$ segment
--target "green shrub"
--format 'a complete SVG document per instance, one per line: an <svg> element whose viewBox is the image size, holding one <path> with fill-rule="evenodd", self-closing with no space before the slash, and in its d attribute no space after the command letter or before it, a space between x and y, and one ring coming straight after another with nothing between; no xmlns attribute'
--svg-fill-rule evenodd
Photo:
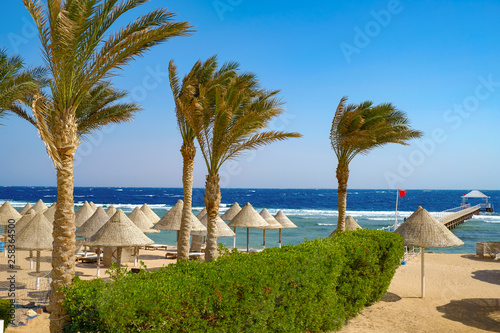
<svg viewBox="0 0 500 333"><path fill-rule="evenodd" d="M349 317L356 315L364 307L380 299L387 289L403 254L402 238L397 234L372 230L340 233L331 238L306 241L296 246L285 246L280 249L270 248L258 254L246 254L235 251L228 252L212 263L182 262L150 272L142 271L138 274L123 274L119 271L109 283L98 279L91 281L76 280L66 292L65 307L72 320L72 325L66 328L68 332L264 332L318 332L339 329Z"/></svg>
<svg viewBox="0 0 500 333"><path fill-rule="evenodd" d="M4 322L4 330L6 330L8 325L10 324L12 319L10 309L11 311L11 301L7 299L0 299L0 319L5 321Z"/></svg>

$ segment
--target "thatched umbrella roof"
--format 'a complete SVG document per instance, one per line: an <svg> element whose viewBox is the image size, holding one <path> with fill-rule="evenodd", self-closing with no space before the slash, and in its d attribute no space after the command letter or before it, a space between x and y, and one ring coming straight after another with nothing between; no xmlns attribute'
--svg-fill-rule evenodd
<svg viewBox="0 0 500 333"><path fill-rule="evenodd" d="M269 211L265 208L258 214L269 224L266 226L256 227L259 229L280 229L284 227L269 213Z"/></svg>
<svg viewBox="0 0 500 333"><path fill-rule="evenodd" d="M157 233L161 231L157 230L152 229L154 225L150 219L141 211L139 207L135 207L135 208L128 216L131 221L145 233Z"/></svg>
<svg viewBox="0 0 500 333"><path fill-rule="evenodd" d="M233 237L236 235L235 234L230 228L222 219L221 217L217 217L216 219L217 227L217 237ZM192 231L191 233L192 235L201 236L207 236L207 221L208 219L206 213L205 215L200 221L200 222L205 228L205 230L201 231Z"/></svg>
<svg viewBox="0 0 500 333"><path fill-rule="evenodd" d="M35 216L37 213L35 210L31 209L25 214L23 215L22 216L16 223L15 226L16 230L16 234L17 234L23 230Z"/></svg>
<svg viewBox="0 0 500 333"><path fill-rule="evenodd" d="M50 222L54 222L55 219L56 203L55 201L48 209L43 212L43 213L45 216L49 221Z"/></svg>
<svg viewBox="0 0 500 333"><path fill-rule="evenodd" d="M48 208L42 200L43 199L39 199L32 208L36 211L38 212L42 212L46 210Z"/></svg>
<svg viewBox="0 0 500 333"><path fill-rule="evenodd" d="M400 234L404 239L404 245L407 246L430 247L454 247L463 245L464 243L435 218L426 210L419 206L415 212L403 223L397 228L395 232Z"/></svg>
<svg viewBox="0 0 500 333"><path fill-rule="evenodd" d="M297 226L286 216L282 210L279 210L277 214L274 216L277 221L281 224L283 228L297 228Z"/></svg>
<svg viewBox="0 0 500 333"><path fill-rule="evenodd" d="M255 228L264 227L268 225L265 219L261 217L257 211L255 210L251 204L247 202L241 210L231 221L227 226L234 227L238 227Z"/></svg>
<svg viewBox="0 0 500 333"><path fill-rule="evenodd" d="M75 220L75 225L76 227L80 227L94 214L94 210L92 209L87 201L84 202L84 203L76 213Z"/></svg>
<svg viewBox="0 0 500 333"><path fill-rule="evenodd" d="M178 201L160 220L153 228L157 230L171 230L180 231L182 217L183 203L182 199ZM191 214L191 223L192 227L191 231L203 231L207 229L192 212Z"/></svg>
<svg viewBox="0 0 500 333"><path fill-rule="evenodd" d="M231 221L241 210L241 208L237 202L235 202L222 216L221 214L221 219L225 221Z"/></svg>
<svg viewBox="0 0 500 333"><path fill-rule="evenodd" d="M27 211L28 213L28 210L32 208L32 206L30 202L26 202L28 203L18 212L22 215L26 213Z"/></svg>
<svg viewBox="0 0 500 333"><path fill-rule="evenodd" d="M7 201L0 207L0 225L2 225L6 226L9 224L9 220L13 218L16 222L17 221L21 218L21 214L17 212L17 210L13 208L11 204Z"/></svg>
<svg viewBox="0 0 500 333"><path fill-rule="evenodd" d="M347 217L346 215L345 222L346 230L354 231L358 229L362 229L354 218L350 215L348 215Z"/></svg>
<svg viewBox="0 0 500 333"><path fill-rule="evenodd" d="M45 250L52 250L53 244L53 235L52 237L53 228L52 223L48 221L42 212L36 212L34 216L23 229L16 233L16 248L28 250L33 250L37 251L36 272L40 272L40 251ZM32 208L27 214L36 211Z"/></svg>
<svg viewBox="0 0 500 333"><path fill-rule="evenodd" d="M249 228L256 228L266 226L269 224L259 214L248 201L241 210L231 221L227 226L233 227L236 233L236 227L247 227L247 252L249 252ZM233 247L235 247L236 239L234 239Z"/></svg>
<svg viewBox="0 0 500 333"><path fill-rule="evenodd" d="M113 206L115 205L111 205L106 209L106 213L107 213L109 217L112 217L116 212L117 211L115 207Z"/></svg>
<svg viewBox="0 0 500 333"><path fill-rule="evenodd" d="M89 204L94 211L96 211L98 207L96 204L91 201L90 200Z"/></svg>
<svg viewBox="0 0 500 333"><path fill-rule="evenodd" d="M154 229L161 230L173 230L180 231L180 225L182 216L183 202L182 200L178 200L176 204L158 221L154 227Z"/></svg>
<svg viewBox="0 0 500 333"><path fill-rule="evenodd" d="M16 233L16 248L28 250L52 250L52 245L53 240L52 233L53 229L52 225L41 212L37 212L33 218L29 222L19 233Z"/></svg>
<svg viewBox="0 0 500 333"><path fill-rule="evenodd" d="M84 244L90 246L117 247L133 247L153 244L154 242L145 235L125 214L121 209L118 209L116 213Z"/></svg>
<svg viewBox="0 0 500 333"><path fill-rule="evenodd" d="M196 216L201 222L201 220L207 213L206 207L203 207L202 211L199 211L201 212L197 214Z"/></svg>
<svg viewBox="0 0 500 333"><path fill-rule="evenodd" d="M422 291L421 298L425 296L424 262L425 247L453 247L465 244L440 222L420 206L419 206L415 212L394 231L400 234L404 239L404 246L417 246L421 247L421 287Z"/></svg>
<svg viewBox="0 0 500 333"><path fill-rule="evenodd" d="M98 207L94 214L77 229L75 233L76 236L88 239L96 233L110 218L107 214L102 207Z"/></svg>
<svg viewBox="0 0 500 333"><path fill-rule="evenodd" d="M160 221L160 218L145 202L140 209L143 213L150 219L153 224L155 224Z"/></svg>

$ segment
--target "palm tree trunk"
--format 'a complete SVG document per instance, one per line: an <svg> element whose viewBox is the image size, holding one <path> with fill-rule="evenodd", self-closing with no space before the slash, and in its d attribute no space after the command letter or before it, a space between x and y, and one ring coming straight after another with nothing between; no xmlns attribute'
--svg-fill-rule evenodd
<svg viewBox="0 0 500 333"><path fill-rule="evenodd" d="M57 201L53 231L52 274L50 305L51 310L50 319L50 333L62 332L64 326L70 321L62 304L65 297L64 293L57 290L64 286L68 286L71 282L75 274L75 220L73 191L74 187L74 168L73 164L74 156L74 150L68 152L60 151L61 163L61 167L57 169Z"/></svg>
<svg viewBox="0 0 500 333"><path fill-rule="evenodd" d="M216 219L219 214L219 207L221 198L219 180L220 182L220 178L218 174L208 174L206 180L205 197L204 202L206 206L207 212L207 241L205 254L205 258L206 262L210 262L218 257L217 240L217 228Z"/></svg>
<svg viewBox="0 0 500 333"><path fill-rule="evenodd" d="M181 153L183 157L183 183L184 201L178 244L177 261L182 260L187 260L189 256L189 252L191 225L192 193L194 160L196 153L196 149L193 142L184 142L181 148Z"/></svg>
<svg viewBox="0 0 500 333"><path fill-rule="evenodd" d="M340 232L345 231L346 226L345 225L346 210L347 200L347 186L349 174L349 169L347 164L343 163L339 163L336 171L336 175L338 182L338 216L337 229L333 232Z"/></svg>

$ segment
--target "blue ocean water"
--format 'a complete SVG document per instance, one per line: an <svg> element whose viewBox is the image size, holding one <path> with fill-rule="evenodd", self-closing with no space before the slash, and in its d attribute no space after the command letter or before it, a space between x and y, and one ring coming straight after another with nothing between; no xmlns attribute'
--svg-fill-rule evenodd
<svg viewBox="0 0 500 333"><path fill-rule="evenodd" d="M335 229L337 220L337 191L330 189L222 189L221 214L236 201L242 206L248 201L259 211L265 207L273 214L281 209L299 228L282 230L282 244L298 244L304 240L327 236ZM76 187L74 193L76 209L80 207L86 199L106 208L111 204L129 214L138 205L146 203L161 217L180 199L184 199L182 188L142 188ZM375 190L349 189L347 199L347 213L353 216L363 228L377 229L394 224L394 215L396 196L396 190ZM455 248L430 249L438 252L453 253L475 253L475 243L479 241L500 241L500 213L481 213L452 231L465 242L464 246ZM406 196L399 199L399 213L400 219L407 217L420 205L432 213L459 206L463 195L470 190L408 190ZM55 187L0 187L0 204L8 200L18 211L28 202L34 203L40 199L47 203L53 203L56 199L57 192ZM175 232L163 231L158 234L148 234L155 242L175 243ZM203 199L204 189L197 188L193 189L193 210L195 214L203 208ZM262 230L250 230L250 246L254 248L262 248ZM278 238L278 230L267 230L266 235L266 246L277 246ZM482 191L490 197L489 201L500 211L500 191ZM246 243L246 230L237 228L237 246L243 248ZM218 240L228 247L232 246L232 237ZM472 205L482 202L471 200Z"/></svg>

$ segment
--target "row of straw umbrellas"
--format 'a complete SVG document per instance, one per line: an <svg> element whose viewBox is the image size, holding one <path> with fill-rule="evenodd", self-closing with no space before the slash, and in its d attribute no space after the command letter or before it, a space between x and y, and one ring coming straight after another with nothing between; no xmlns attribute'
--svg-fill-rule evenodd
<svg viewBox="0 0 500 333"><path fill-rule="evenodd" d="M155 243L144 234L168 230L180 231L183 203L180 199L162 218L157 215L145 204L141 207L136 207L127 217L122 210L110 205L106 211L92 203L85 202L77 212L75 218L75 223L77 227L76 236L84 239L84 244L93 247L116 247L119 254L117 258L121 259L121 251L123 247L134 247L138 251L138 247ZM0 225L5 226L5 240L8 245L10 238L8 231L13 219L15 226L15 248L28 250L37 252L36 273L40 273L40 250L52 250L52 222L54 221L55 203L49 208L40 200L32 206L29 202L19 213L7 201L0 208ZM460 246L464 243L428 212L419 206L416 211L394 231L404 237L404 246L416 246L421 247L422 259L422 298L425 294L424 263L424 247L445 247ZM281 248L281 229L296 227L281 210L273 217L265 207L259 214L249 202L242 208L236 203L221 216L217 218L217 231L218 237L234 237L234 247L237 227L247 228L247 252L249 252L249 228L262 229L265 247L265 230L270 229L279 229L279 244ZM207 236L207 221L206 208L197 215L191 214L192 226L191 234L195 236ZM346 216L346 229L351 230L361 229L352 216ZM98 261L98 276L100 266ZM234 227L234 233L230 228ZM136 263L138 255L136 251Z"/></svg>
<svg viewBox="0 0 500 333"><path fill-rule="evenodd" d="M180 200L161 218L145 204L141 208L137 207L127 216L122 210L110 205L106 210L86 201L75 214L76 236L83 239L83 245L95 248L100 253L100 247L109 248L114 247L117 251L117 263L120 263L122 248L127 247L132 247L136 249L135 258L137 264L138 248L155 242L145 235L163 230L173 230L179 232L182 213L183 202ZM4 225L6 234L10 219L15 221L15 240L16 248L37 251L37 272L39 272L40 264L40 250L52 250L52 224L54 220L55 204L48 208L41 199L33 206L29 203L18 212L6 201L0 208L0 225ZM236 203L217 220L218 237L236 237L235 231L237 227L247 227L247 251L249 250L248 241L248 228L254 228L263 229L264 245L265 247L265 230L270 229L279 229L279 246L281 246L281 229L296 227L281 210L274 217L264 208L260 214L248 203L242 208ZM192 214L192 236L207 236L207 219L205 208L197 217ZM98 255L98 268L100 263L100 256ZM229 228L234 227L234 231ZM229 221L229 225L225 221Z"/></svg>

